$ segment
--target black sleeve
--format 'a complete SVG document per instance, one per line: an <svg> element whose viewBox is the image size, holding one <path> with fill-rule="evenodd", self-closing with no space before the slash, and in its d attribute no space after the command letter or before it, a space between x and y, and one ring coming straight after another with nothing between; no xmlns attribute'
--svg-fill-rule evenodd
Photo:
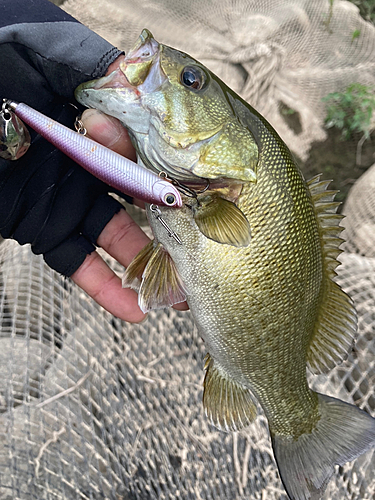
<svg viewBox="0 0 375 500"><path fill-rule="evenodd" d="M80 266L87 254L94 250L97 238L104 227L122 206L107 193L113 190L77 165L45 140L30 130L32 143L28 151L21 159L14 161L0 159L0 234L5 238L14 238L21 244L30 243L34 253L43 254L48 265L68 277ZM8 98L25 103L71 128L78 112L70 103L78 105L74 100L74 89L84 81L104 75L108 66L122 53L106 41L47 0L1 0L0 9L0 98Z"/></svg>

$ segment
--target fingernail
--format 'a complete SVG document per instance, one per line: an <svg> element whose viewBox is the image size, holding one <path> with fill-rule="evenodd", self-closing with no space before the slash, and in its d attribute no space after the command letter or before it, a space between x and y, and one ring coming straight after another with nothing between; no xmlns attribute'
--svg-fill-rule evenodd
<svg viewBox="0 0 375 500"><path fill-rule="evenodd" d="M110 147L117 143L125 132L124 128L116 118L111 117L100 111L95 109L89 109L84 111L81 118L89 136L96 140L100 140L100 143L108 147Z"/></svg>

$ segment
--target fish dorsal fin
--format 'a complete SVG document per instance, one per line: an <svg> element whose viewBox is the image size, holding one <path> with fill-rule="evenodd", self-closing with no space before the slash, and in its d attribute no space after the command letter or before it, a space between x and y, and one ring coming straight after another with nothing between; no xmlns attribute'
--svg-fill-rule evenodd
<svg viewBox="0 0 375 500"><path fill-rule="evenodd" d="M206 372L204 382L203 405L207 416L211 423L221 430L228 431L238 431L249 425L255 420L257 413L256 406L249 390L236 383L217 367L213 359L207 354L205 360L205 368Z"/></svg>
<svg viewBox="0 0 375 500"><path fill-rule="evenodd" d="M193 209L193 214L195 222L200 230L206 237L219 243L242 247L249 245L251 238L250 226L246 217L240 209L232 202L225 199L215 193L204 195L199 198L199 203Z"/></svg>
<svg viewBox="0 0 375 500"><path fill-rule="evenodd" d="M134 288L133 284L142 272L142 277L139 292L138 303L141 310L145 313L153 309L168 307L186 300L186 290L175 265L170 255L160 243L150 242L133 260L127 269L123 279L123 286Z"/></svg>
<svg viewBox="0 0 375 500"><path fill-rule="evenodd" d="M351 349L356 335L357 323L356 312L351 298L332 280L336 275L335 269L340 263L336 257L342 252L339 247L343 240L340 236L343 228L339 226L343 216L336 213L339 203L333 201L337 191L327 190L330 181L320 181L320 175L310 180L308 184L319 223L320 234L323 242L323 261L325 280L323 287L320 307L314 333L311 341L307 359L308 367L312 373L326 373L346 358Z"/></svg>

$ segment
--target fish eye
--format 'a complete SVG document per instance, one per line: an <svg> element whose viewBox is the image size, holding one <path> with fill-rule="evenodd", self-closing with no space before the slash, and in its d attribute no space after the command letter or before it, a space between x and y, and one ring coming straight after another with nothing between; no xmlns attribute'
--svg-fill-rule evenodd
<svg viewBox="0 0 375 500"><path fill-rule="evenodd" d="M181 76L181 83L186 87L195 91L198 91L205 87L208 80L207 74L199 67L190 66L186 66L182 71Z"/></svg>

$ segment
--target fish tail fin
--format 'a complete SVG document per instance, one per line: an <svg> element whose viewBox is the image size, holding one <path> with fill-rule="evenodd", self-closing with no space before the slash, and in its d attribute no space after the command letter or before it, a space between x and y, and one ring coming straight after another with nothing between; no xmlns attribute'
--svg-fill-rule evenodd
<svg viewBox="0 0 375 500"><path fill-rule="evenodd" d="M375 419L359 408L334 398L319 394L320 419L311 433L301 435L298 439L288 436L275 434L272 438L272 442L275 457L283 484L291 500L319 500L334 472L334 465L342 465L354 459L375 446Z"/></svg>

